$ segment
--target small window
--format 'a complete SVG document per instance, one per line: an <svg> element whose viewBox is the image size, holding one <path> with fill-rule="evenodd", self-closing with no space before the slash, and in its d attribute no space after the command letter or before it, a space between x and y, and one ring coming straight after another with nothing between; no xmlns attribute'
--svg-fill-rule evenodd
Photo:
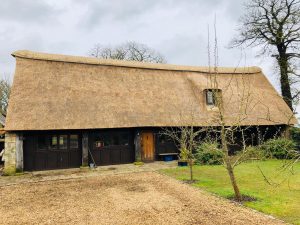
<svg viewBox="0 0 300 225"><path fill-rule="evenodd" d="M102 133L96 133L94 137L94 147L97 148L105 147L110 146L125 146L129 145L129 139L130 141L129 133L127 132L104 132Z"/></svg>
<svg viewBox="0 0 300 225"><path fill-rule="evenodd" d="M78 141L78 135L70 135L70 148L73 149L78 149L79 146Z"/></svg>
<svg viewBox="0 0 300 225"><path fill-rule="evenodd" d="M57 136L55 135L53 135L49 137L49 145L50 149L57 149L57 144L58 144L57 140Z"/></svg>
<svg viewBox="0 0 300 225"><path fill-rule="evenodd" d="M59 149L67 149L67 135L60 135L59 138Z"/></svg>
<svg viewBox="0 0 300 225"><path fill-rule="evenodd" d="M120 137L118 133L113 135L112 134L111 145L120 145Z"/></svg>
<svg viewBox="0 0 300 225"><path fill-rule="evenodd" d="M217 100L221 100L221 90L217 89L207 89L206 92L206 102L208 106L215 106L217 104Z"/></svg>
<svg viewBox="0 0 300 225"><path fill-rule="evenodd" d="M126 131L125 133L121 133L120 140L120 145L129 145L129 135Z"/></svg>
<svg viewBox="0 0 300 225"><path fill-rule="evenodd" d="M215 103L214 99L213 92L212 90L208 90L207 89L206 94L207 105L214 105Z"/></svg>
<svg viewBox="0 0 300 225"><path fill-rule="evenodd" d="M103 133L96 133L94 137L94 146L95 148L99 148L107 146L110 146L111 145L111 141L110 134L105 132Z"/></svg>
<svg viewBox="0 0 300 225"><path fill-rule="evenodd" d="M165 144L167 141L166 136L164 135L159 135L157 139L159 144Z"/></svg>
<svg viewBox="0 0 300 225"><path fill-rule="evenodd" d="M173 143L173 140L168 136L161 134L157 136L158 145L159 144L166 144Z"/></svg>

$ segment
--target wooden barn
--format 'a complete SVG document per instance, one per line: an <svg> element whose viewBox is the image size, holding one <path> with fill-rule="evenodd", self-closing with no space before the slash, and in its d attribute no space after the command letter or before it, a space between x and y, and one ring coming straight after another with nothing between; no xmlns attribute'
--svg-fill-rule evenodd
<svg viewBox="0 0 300 225"><path fill-rule="evenodd" d="M297 122L291 111L263 74L260 68L254 67L230 68L215 68L213 74L210 67L198 67L111 60L105 60L93 58L40 53L22 50L12 53L16 60L16 67L6 120L5 155L5 171L10 172L28 170L42 170L78 167L88 164L93 161L98 165L104 165L128 163L141 160L146 162L160 159L161 154L177 152L175 144L158 135L160 128L192 125L196 127L215 126L219 125L214 116L218 110L214 105L212 94L214 88L210 81L212 74L218 79L218 89L222 98L226 121L226 125L232 125L242 113L244 118L239 121L239 126L268 127L283 127ZM247 90L247 107L240 107L239 98Z"/></svg>

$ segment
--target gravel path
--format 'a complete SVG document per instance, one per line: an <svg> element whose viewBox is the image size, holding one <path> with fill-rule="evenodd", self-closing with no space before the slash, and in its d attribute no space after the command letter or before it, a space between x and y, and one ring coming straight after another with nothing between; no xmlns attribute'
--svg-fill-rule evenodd
<svg viewBox="0 0 300 225"><path fill-rule="evenodd" d="M283 222L228 201L214 196L168 177L154 172L141 172L137 173L100 176L83 179L68 180L62 181L50 181L32 184L31 183L0 187L0 224L116 224L149 224L153 225L164 224L265 224L283 224Z"/></svg>

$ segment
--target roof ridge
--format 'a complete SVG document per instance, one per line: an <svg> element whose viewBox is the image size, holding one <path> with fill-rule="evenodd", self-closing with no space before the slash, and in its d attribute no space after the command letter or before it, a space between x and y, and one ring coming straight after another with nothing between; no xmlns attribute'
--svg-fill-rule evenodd
<svg viewBox="0 0 300 225"><path fill-rule="evenodd" d="M189 66L169 64L151 63L132 61L119 60L111 59L101 59L89 57L78 56L74 56L58 54L54 54L37 52L26 50L19 50L12 53L12 56L21 58L25 58L29 59L51 61L64 62L85 64L98 65L113 66L122 67L137 68L159 70L184 71L191 72L212 73L214 68L212 67ZM218 73L225 74L250 74L259 73L262 71L261 68L253 66L254 67L218 67Z"/></svg>

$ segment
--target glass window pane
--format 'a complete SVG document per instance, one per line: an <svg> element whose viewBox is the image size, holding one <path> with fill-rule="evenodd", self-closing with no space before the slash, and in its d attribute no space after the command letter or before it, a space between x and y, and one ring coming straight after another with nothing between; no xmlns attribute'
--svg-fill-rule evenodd
<svg viewBox="0 0 300 225"><path fill-rule="evenodd" d="M38 149L47 149L47 145L46 136L38 136Z"/></svg>
<svg viewBox="0 0 300 225"><path fill-rule="evenodd" d="M70 135L70 148L73 149L77 149L79 147L78 140L78 135Z"/></svg>
<svg viewBox="0 0 300 225"><path fill-rule="evenodd" d="M121 133L120 136L120 145L129 145L129 136L128 132L124 133Z"/></svg>
<svg viewBox="0 0 300 225"><path fill-rule="evenodd" d="M173 143L174 141L168 136L161 134L159 135L158 136L158 143L161 144Z"/></svg>
<svg viewBox="0 0 300 225"><path fill-rule="evenodd" d="M213 93L211 90L209 90L206 92L207 98L207 104L209 105L213 105L214 104Z"/></svg>
<svg viewBox="0 0 300 225"><path fill-rule="evenodd" d="M127 132L105 132L101 133L96 133L94 137L94 146L95 148L99 148L109 146L111 146L116 145L114 146L121 145L129 145L129 133Z"/></svg>
<svg viewBox="0 0 300 225"><path fill-rule="evenodd" d="M59 138L59 149L67 149L67 135L60 135Z"/></svg>
<svg viewBox="0 0 300 225"><path fill-rule="evenodd" d="M112 133L105 133L103 134L102 135L102 139L104 143L104 146L108 146L112 145L111 134Z"/></svg>
<svg viewBox="0 0 300 225"><path fill-rule="evenodd" d="M166 136L162 135L160 135L158 139L158 141L160 144L164 144L166 141Z"/></svg>
<svg viewBox="0 0 300 225"><path fill-rule="evenodd" d="M57 149L57 136L55 135L53 135L49 137L49 147L52 149Z"/></svg>
<svg viewBox="0 0 300 225"><path fill-rule="evenodd" d="M119 134L117 133L118 134L113 134L112 139L112 143L110 144L115 145L120 145Z"/></svg>
<svg viewBox="0 0 300 225"><path fill-rule="evenodd" d="M108 133L96 133L94 136L94 147L99 148L106 146L107 146L111 145L110 134Z"/></svg>

